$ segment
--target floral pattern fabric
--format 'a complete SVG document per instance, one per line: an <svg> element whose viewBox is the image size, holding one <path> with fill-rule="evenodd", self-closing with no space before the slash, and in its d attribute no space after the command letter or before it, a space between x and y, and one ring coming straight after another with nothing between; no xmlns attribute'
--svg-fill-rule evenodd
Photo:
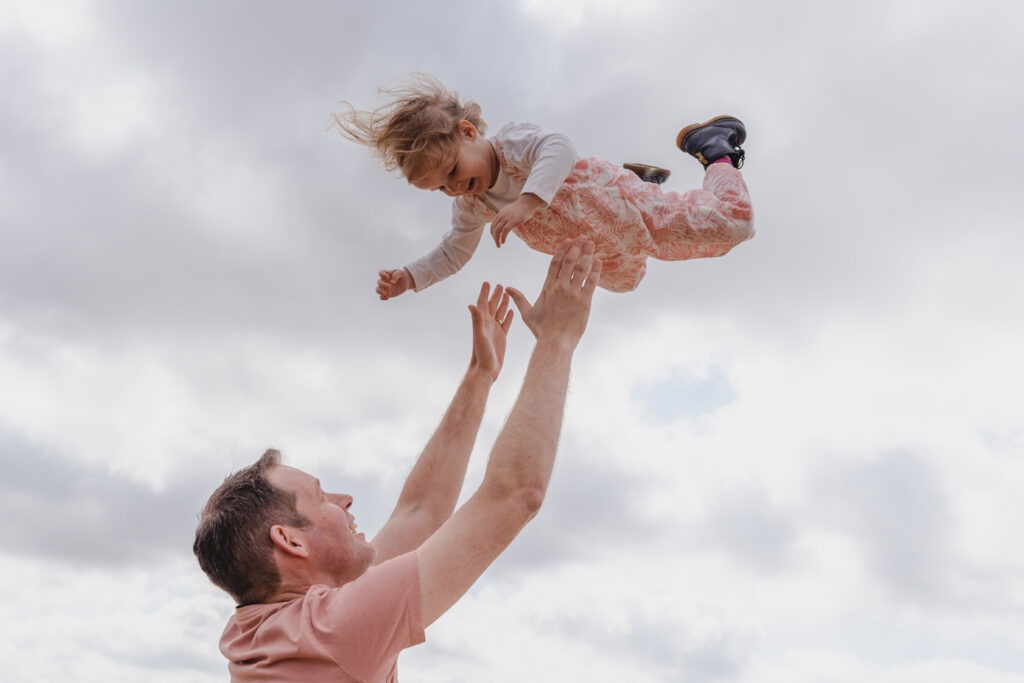
<svg viewBox="0 0 1024 683"><path fill-rule="evenodd" d="M604 159L584 158L579 160L546 209L515 229L515 233L531 248L549 254L565 239L584 234L595 241L595 256L602 260L601 287L616 292L633 291L645 275L647 257L672 261L723 256L739 243L754 237L753 214L748 190L740 172L727 163L712 164L707 169L702 188L679 193L664 190L660 185L643 181L634 173ZM497 212L478 197L462 196L461 207L488 224ZM530 171L510 165L496 140L496 147L502 169L516 181L525 183Z"/></svg>

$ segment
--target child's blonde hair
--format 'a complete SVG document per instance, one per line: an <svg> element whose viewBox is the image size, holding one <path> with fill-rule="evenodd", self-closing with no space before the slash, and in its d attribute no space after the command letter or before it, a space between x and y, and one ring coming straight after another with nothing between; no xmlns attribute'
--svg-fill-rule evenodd
<svg viewBox="0 0 1024 683"><path fill-rule="evenodd" d="M413 76L407 85L387 89L381 88L378 93L392 97L390 102L373 111L356 110L349 102L341 102L348 111L331 114L333 124L345 137L373 149L387 171L399 170L410 183L423 179L439 168L443 168L454 159L460 138L458 122L465 119L473 124L482 136L486 131L486 124L482 118L480 105L471 101L461 102L456 92L447 90L441 82L427 74L418 73Z"/></svg>

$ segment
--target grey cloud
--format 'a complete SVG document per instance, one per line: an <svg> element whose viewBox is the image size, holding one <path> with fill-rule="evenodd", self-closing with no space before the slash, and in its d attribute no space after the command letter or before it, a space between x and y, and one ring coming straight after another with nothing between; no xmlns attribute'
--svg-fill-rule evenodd
<svg viewBox="0 0 1024 683"><path fill-rule="evenodd" d="M590 42L570 31L559 40L507 8L467 6L459 9L501 24L506 41L530 35L532 48L514 59L547 59L543 73L561 86L543 99L535 89L514 84L497 89L469 64L455 59L456 41L438 41L433 31L453 22L452 12L411 4L368 19L359 8L324 7L315 19L269 3L148 5L104 2L103 44L177 96L186 116L159 121L161 140L140 141L118 158L100 165L48 144L46 129L26 118L18 119L12 166L18 169L18 196L36 209L2 217L7 229L0 304L36 329L67 337L92 338L127 334L172 338L202 328L204 336L237 333L316 339L325 344L352 343L352 321L388 345L394 328L417 327L424 349L442 350L451 333L430 323L433 306L462 306L475 287L468 275L410 299L380 304L371 293L377 267L398 264L429 248L444 229L448 210L376 171L365 152L321 129L336 98L370 105L374 86L413 69L388 50L403 25L422 29L401 33L403 46L449 67L442 77L467 95L480 99L493 119L551 117L592 153L628 158L649 145L646 128L688 114L674 111L682 91L707 93L709 98L723 97L713 73L698 69L668 79L679 65L657 64L626 84L595 68ZM839 17L795 3L787 8L757 8L732 17L739 25L782 22L809 32L834 29L838 22L860 30L838 31L827 49L834 62L787 50L776 54L792 77L770 80L754 59L731 101L766 119L751 119L749 179L757 203L761 235L723 260L682 264L652 263L649 279L638 296L605 296L604 315L623 325L641 323L656 311L675 310L682 316L733 308L763 334L798 335L816 321L807 308L826 314L844 305L879 306L897 299L905 252L923 247L911 213L939 179L951 191L965 179L960 173L927 179L881 176L876 161L895 134L908 139L925 173L953 167L941 146L919 138L926 125L893 131L885 116L954 116L939 103L948 87L976 86L972 73L949 67L949 86L928 80L903 87L898 64L920 59L908 41L953 67L957 59L934 50L945 34L879 42L878 50L849 60L860 38L880 31L870 13L847 11ZM192 225L190 217L158 199L162 179L144 164L169 144L184 148L216 139L237 141L251 162L278 172L300 213L281 232L292 236L290 249L272 254L219 240L216 225ZM771 121L775 98L798 98L800 83L814 81L814 110L792 112L790 121ZM582 102L603 116L560 118L563 98ZM458 49L493 51L484 36L466 35ZM757 30L759 44L739 50L776 49L775 32ZM31 45L7 48L32 75ZM672 150L668 138L650 148L664 149L676 167L693 163ZM775 82L779 91L755 107L760 82ZM681 191L700 179L681 170L670 186ZM724 9L686 8L685 19L699 20ZM813 140L829 119L837 132L826 142ZM54 106L31 88L29 97L43 113ZM851 99L850 92L878 92L878 98ZM859 264L870 258L873 276L866 280ZM10 102L4 116L15 117L25 109ZM815 174L803 172L806 156L814 156ZM843 199L832 180L844 176Z"/></svg>
<svg viewBox="0 0 1024 683"><path fill-rule="evenodd" d="M692 97L666 95L663 88L628 100L634 110L662 121L666 107L679 106L678 118L718 100L735 106L750 128L746 177L754 198L758 236L721 260L680 264L652 263L643 291L644 306L631 309L634 300L617 299L615 314L625 320L649 315L653 306L685 315L729 309L760 336L805 338L821 320L847 309L885 311L907 304L906 277L964 222L995 239L1019 243L1020 236L995 236L996 227L976 218L972 207L993 203L1010 212L1008 179L1016 178L1022 135L1010 134L991 170L973 174L931 131L968 129L973 119L989 120L979 103L998 100L985 129L1016 130L1008 118L1022 100L992 79L1002 63L1021 61L1020 48L1009 48L1008 24L995 29L998 40L983 39L992 21L983 11L957 22L917 22L920 34L884 27L905 3L895 3L875 11L788 3L761 6L686 8L687 20L699 21L703 12L737 29L759 26L746 34L750 41L715 57L713 68L693 70L666 83ZM948 45L971 45L970 35L988 46L982 59L966 60ZM677 173L667 187L682 190L692 181L681 159L667 162ZM580 133L600 139L607 120L579 121ZM792 42L793 34L828 36L810 46ZM980 187L991 182L998 187L989 194Z"/></svg>
<svg viewBox="0 0 1024 683"><path fill-rule="evenodd" d="M609 554L616 556L635 553L668 532L663 526L644 519L639 512L637 504L652 483L644 474L610 466L607 460L567 438L560 447L556 468L542 511L526 528L503 555L491 573L499 580L508 572L530 571L572 560L596 559Z"/></svg>
<svg viewBox="0 0 1024 683"><path fill-rule="evenodd" d="M373 199L348 183L345 159L365 154L323 130L336 98L356 95L350 79L352 57L374 58L374 46L394 41L394 34L340 6L310 23L292 11L268 3L143 6L134 3L102 3L101 45L128 67L150 75L164 96L177 96L171 112L156 111L158 139L141 139L104 162L75 156L49 128L60 123L56 100L49 99L38 82L42 77L34 58L41 47L24 41L8 49L25 68L27 98L41 117L17 118L30 109L11 102L4 109L7 159L15 179L13 209L1 217L5 247L0 258L0 306L27 326L62 337L99 340L113 335L177 337L201 327L204 336L231 333L265 334L268 323L281 336L316 338L332 345L349 339L352 320L372 320L381 306L372 293L377 268L392 264L383 255L396 236L387 234L373 206L409 190L388 183L386 193ZM282 231L291 247L271 253L256 249L241 236L234 246L220 238L221 226L198 224L160 191L178 178L161 176L160 153L173 151L186 168L165 168L163 174L188 173L189 153L201 162L204 140L237 143L250 162L279 175L300 211ZM400 316L423 328L422 339L440 348L447 332L430 325L424 306L412 306ZM446 20L431 8L404 7L402 21L421 19L420 28ZM433 240L442 232L447 211L438 204ZM356 193L368 206L344 208ZM394 261L414 255L408 249L394 249ZM433 42L430 31L417 31L420 41ZM298 40L305 49L290 48Z"/></svg>
<svg viewBox="0 0 1024 683"><path fill-rule="evenodd" d="M432 639L429 630L426 636L430 647L419 647L406 651L401 657L399 667L402 671L414 672L419 671L456 671L463 667L469 670L487 665L480 656L470 648L463 645L448 647L442 643ZM457 679L449 678L442 678L443 683L455 683Z"/></svg>
<svg viewBox="0 0 1024 683"><path fill-rule="evenodd" d="M122 648L110 643L98 640L93 645L96 651L103 653L112 661L125 664L143 674L148 672L177 673L184 681L198 674L219 674L226 670L226 662L214 647L203 649L177 644L166 644L141 646L137 643L133 643L131 648Z"/></svg>
<svg viewBox="0 0 1024 683"><path fill-rule="evenodd" d="M625 661L642 661L642 669L661 671L667 680L692 681L696 683L709 683L713 681L734 680L742 670L748 657L745 647L737 637L724 633L715 638L695 638L680 624L650 618L637 611L620 616L627 625L624 629L612 631L589 619L571 617L557 620L557 627L567 638L583 640L599 647L605 651L619 654Z"/></svg>
<svg viewBox="0 0 1024 683"><path fill-rule="evenodd" d="M856 539L878 581L894 599L914 603L940 603L948 599L951 587L950 580L954 555L949 539L954 519L945 487L936 469L926 458L909 451L892 451L863 462L847 462L818 475L818 496L814 498L825 518Z"/></svg>
<svg viewBox="0 0 1024 683"><path fill-rule="evenodd" d="M0 466L6 474L0 481L0 510L10 519L19 519L5 552L78 565L102 567L148 566L174 557L190 556L194 531L203 503L228 473L209 466L192 467L186 475L172 481L160 491L99 468L75 463L37 448L10 434L0 434ZM392 486L376 477L349 474L338 465L328 465L314 472L329 490L350 493L357 498L354 511L362 528L371 533L383 525L397 500L400 483ZM231 471L247 466L260 455L256 453L233 464ZM289 452L283 454L288 463Z"/></svg>
<svg viewBox="0 0 1024 683"><path fill-rule="evenodd" d="M37 557L78 566L110 567L145 566L190 553L197 515L207 495L196 482L177 482L158 492L99 468L83 466L38 449L8 433L0 436L0 464L6 474L0 482L0 505L6 518L20 520L11 529L12 538L4 551L10 554ZM195 474L198 482L204 474L215 476L211 471Z"/></svg>
<svg viewBox="0 0 1024 683"><path fill-rule="evenodd" d="M695 539L699 547L721 550L745 567L757 572L778 572L788 569L796 559L795 553L795 543L798 537L797 514L781 510L771 502L763 488L752 486L746 488L724 492L716 497L704 518L698 523L694 532Z"/></svg>

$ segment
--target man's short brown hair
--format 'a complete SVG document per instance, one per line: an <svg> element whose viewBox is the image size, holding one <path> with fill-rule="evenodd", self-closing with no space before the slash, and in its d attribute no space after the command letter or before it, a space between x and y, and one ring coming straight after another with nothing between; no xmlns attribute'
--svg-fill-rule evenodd
<svg viewBox="0 0 1024 683"><path fill-rule="evenodd" d="M211 581L231 595L239 605L259 603L280 586L280 576L274 560L270 529L275 524L285 524L300 527L308 526L309 520L297 512L295 493L274 486L266 477L268 470L281 462L281 452L269 448L254 464L232 474L214 491L201 512L193 549L201 567Z"/></svg>

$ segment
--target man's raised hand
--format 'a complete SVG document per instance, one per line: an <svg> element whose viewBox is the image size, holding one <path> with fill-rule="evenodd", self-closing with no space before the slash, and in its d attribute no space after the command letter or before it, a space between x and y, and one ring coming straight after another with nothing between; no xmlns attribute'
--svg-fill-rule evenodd
<svg viewBox="0 0 1024 683"><path fill-rule="evenodd" d="M575 346L584 332L589 316L593 294L600 278L601 260L594 260L594 242L578 236L575 240L566 240L555 250L541 293L533 304L517 289L509 288L508 292L519 311L524 322L539 341L548 338L563 340Z"/></svg>
<svg viewBox="0 0 1024 683"><path fill-rule="evenodd" d="M489 283L483 282L476 305L469 305L473 327L473 348L470 368L486 373L491 377L492 381L496 380L502 367L506 346L507 334L515 314L509 308L509 294L501 285L497 285L491 295Z"/></svg>

